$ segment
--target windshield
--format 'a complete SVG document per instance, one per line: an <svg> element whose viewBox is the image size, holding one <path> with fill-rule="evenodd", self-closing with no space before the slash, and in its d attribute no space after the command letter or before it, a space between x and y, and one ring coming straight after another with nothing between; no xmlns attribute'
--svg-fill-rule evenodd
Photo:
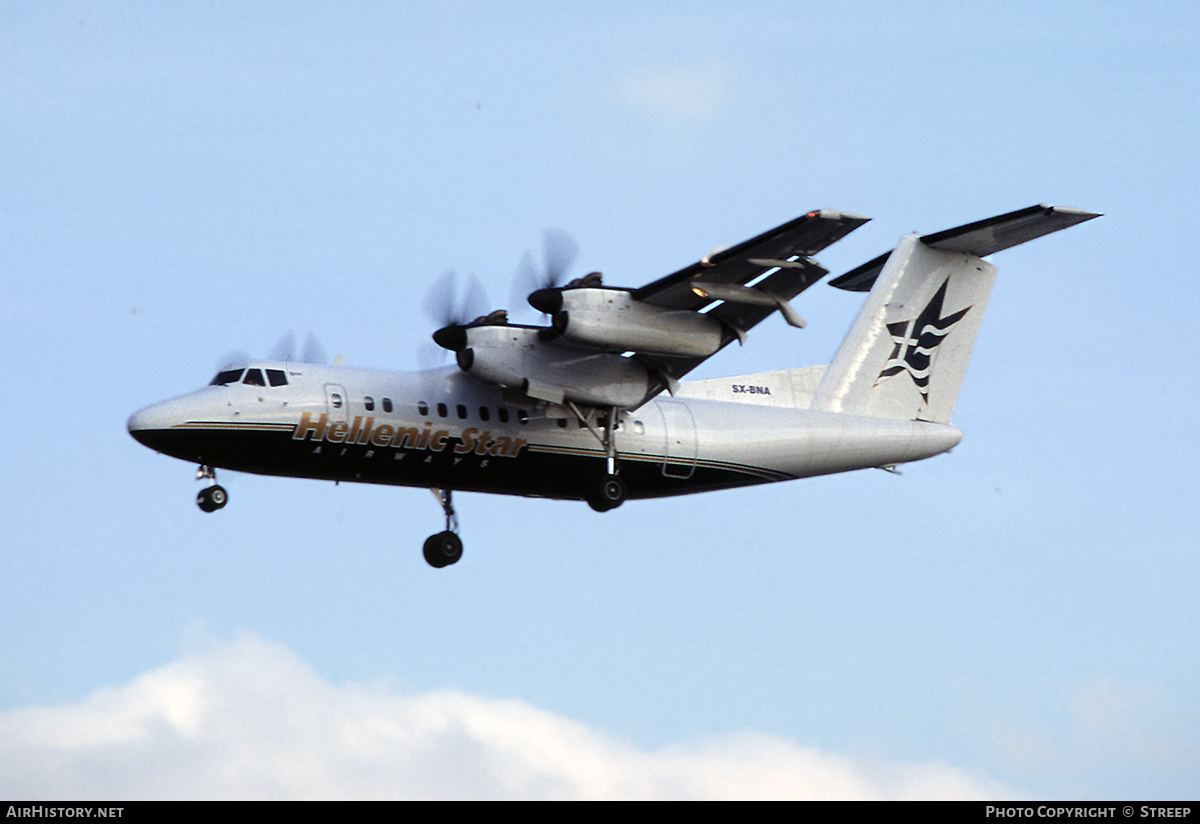
<svg viewBox="0 0 1200 824"><path fill-rule="evenodd" d="M241 382L246 385L279 387L288 385L289 381L287 374L282 370L269 368L265 369L240 367L233 369L221 370L211 382L209 386L225 386ZM267 375L264 379L264 370Z"/></svg>

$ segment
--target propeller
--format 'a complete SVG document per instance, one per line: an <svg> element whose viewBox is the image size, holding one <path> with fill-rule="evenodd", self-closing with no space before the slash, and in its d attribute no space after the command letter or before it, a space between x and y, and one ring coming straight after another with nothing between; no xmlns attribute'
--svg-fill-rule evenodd
<svg viewBox="0 0 1200 824"><path fill-rule="evenodd" d="M306 336L302 352L298 355L296 347L296 336L292 331L288 331L275 344L270 351L269 357L273 360L317 364L326 364L328 360L326 351L314 334L310 332Z"/></svg>
<svg viewBox="0 0 1200 824"><path fill-rule="evenodd" d="M228 367L236 363L247 361L251 359L250 354L242 350L231 350L218 359L216 366L219 371L225 370Z"/></svg>
<svg viewBox="0 0 1200 824"><path fill-rule="evenodd" d="M489 313L487 308L490 304L487 295L479 278L472 274L460 287L457 274L452 269L443 274L432 286L423 303L424 311L440 326L433 334L434 342L445 349L458 352L466 346L466 327L485 323L502 325L508 319L505 310L496 310Z"/></svg>
<svg viewBox="0 0 1200 824"><path fill-rule="evenodd" d="M465 284L460 286L457 273L453 270L448 270L436 280L425 297L422 305L427 315L441 327L465 325L488 312L489 300L481 282L477 276L470 275Z"/></svg>
<svg viewBox="0 0 1200 824"><path fill-rule="evenodd" d="M526 299L535 309L551 315L556 307L548 309L543 306L553 304L558 288L563 285L567 274L579 251L578 243L563 229L547 229L543 234L542 264L540 270L531 253L527 253L521 258L513 286L512 304L517 305Z"/></svg>
<svg viewBox="0 0 1200 824"><path fill-rule="evenodd" d="M291 361L295 353L295 336L293 332L289 331L277 341L270 351L269 355L270 359L278 361Z"/></svg>
<svg viewBox="0 0 1200 824"><path fill-rule="evenodd" d="M327 364L328 360L325 350L315 335L309 333L306 337L302 353L297 357L295 333L288 331L269 350L268 358L271 360L315 364ZM234 363L251 360L252 356L243 350L234 350L224 355L218 362L218 369L222 369Z"/></svg>
<svg viewBox="0 0 1200 824"><path fill-rule="evenodd" d="M316 364L326 364L328 360L326 351L314 334L310 333L306 336L305 345L301 357L301 361L305 363Z"/></svg>
<svg viewBox="0 0 1200 824"><path fill-rule="evenodd" d="M423 302L424 312L440 326L432 335L435 343L442 348L462 355L467 346L467 328L474 326L507 324L508 318L506 310L488 311L489 301L479 278L472 274L462 283L454 270L448 270L435 281ZM543 234L542 262L540 268L529 252L522 257L513 284L513 304L519 304L525 298L535 308L551 314L561 305L560 287L579 251L578 243L563 229L547 229ZM419 359L425 367L433 359L422 354ZM583 280L599 282L599 275L594 273ZM548 309L542 307L554 304L557 297L557 304Z"/></svg>

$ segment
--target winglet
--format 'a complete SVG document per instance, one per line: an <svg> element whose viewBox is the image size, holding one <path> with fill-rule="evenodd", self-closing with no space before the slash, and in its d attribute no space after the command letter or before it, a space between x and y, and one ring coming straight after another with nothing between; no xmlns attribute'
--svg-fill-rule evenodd
<svg viewBox="0 0 1200 824"><path fill-rule="evenodd" d="M983 257L1101 216L1100 214L1074 208L1037 205L921 237L920 241L931 248L947 251L964 252ZM830 285L849 291L868 291L879 275L890 253L886 253L830 281Z"/></svg>

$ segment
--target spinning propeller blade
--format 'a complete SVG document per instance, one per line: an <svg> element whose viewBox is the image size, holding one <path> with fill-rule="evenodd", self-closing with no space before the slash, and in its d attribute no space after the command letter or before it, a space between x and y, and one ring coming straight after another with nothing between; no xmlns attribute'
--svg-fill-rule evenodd
<svg viewBox="0 0 1200 824"><path fill-rule="evenodd" d="M539 268L532 254L527 252L520 260L512 289L511 304L516 306L526 302L531 295L548 290L555 290L564 284L568 273L579 251L578 245L571 235L564 230L551 228L543 232L542 264ZM546 312L536 304L530 304L540 311Z"/></svg>

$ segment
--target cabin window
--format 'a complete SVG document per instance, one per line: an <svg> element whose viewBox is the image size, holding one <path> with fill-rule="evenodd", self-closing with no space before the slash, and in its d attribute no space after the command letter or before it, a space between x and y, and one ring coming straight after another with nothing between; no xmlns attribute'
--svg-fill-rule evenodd
<svg viewBox="0 0 1200 824"><path fill-rule="evenodd" d="M527 424L529 419L527 413L523 410L517 410L517 414L518 420L521 424Z"/></svg>
<svg viewBox="0 0 1200 824"><path fill-rule="evenodd" d="M438 415L443 418L448 416L448 409L447 405L443 402L438 402L437 407Z"/></svg>
<svg viewBox="0 0 1200 824"><path fill-rule="evenodd" d="M373 397L369 396L364 396L364 406L366 411L373 411L375 404Z"/></svg>
<svg viewBox="0 0 1200 824"><path fill-rule="evenodd" d="M389 398L386 397L382 399L382 406L384 411L390 414L393 410L393 401ZM423 411L421 414L425 414Z"/></svg>
<svg viewBox="0 0 1200 824"><path fill-rule="evenodd" d="M557 422L560 428L567 428L567 420L564 418L559 418Z"/></svg>
<svg viewBox="0 0 1200 824"><path fill-rule="evenodd" d="M260 386L264 386L266 385L261 369L248 369L242 382L247 385Z"/></svg>
<svg viewBox="0 0 1200 824"><path fill-rule="evenodd" d="M420 401L417 406L418 412L421 416L427 416L429 412L429 408L426 402Z"/></svg>
<svg viewBox="0 0 1200 824"><path fill-rule="evenodd" d="M224 386L229 384L238 382L243 372L243 369L220 371L214 378L210 384L216 386Z"/></svg>
<svg viewBox="0 0 1200 824"><path fill-rule="evenodd" d="M508 423L509 419L509 413L507 408L501 407L498 410L498 417L500 422L504 423Z"/></svg>
<svg viewBox="0 0 1200 824"><path fill-rule="evenodd" d="M274 387L287 385L288 382L286 374L281 370L271 369L267 369L266 372L268 381L270 386Z"/></svg>
<svg viewBox="0 0 1200 824"><path fill-rule="evenodd" d="M489 420L490 415L488 407L480 407L479 412L480 420L485 422Z"/></svg>
<svg viewBox="0 0 1200 824"><path fill-rule="evenodd" d="M467 410L466 406L462 404L458 404L456 407L457 414L459 419L467 419Z"/></svg>

